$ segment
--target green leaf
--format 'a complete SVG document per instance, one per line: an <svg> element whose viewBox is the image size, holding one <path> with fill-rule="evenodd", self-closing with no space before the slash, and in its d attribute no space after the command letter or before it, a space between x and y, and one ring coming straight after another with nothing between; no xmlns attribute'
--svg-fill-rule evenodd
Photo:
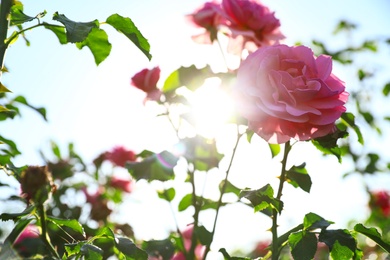
<svg viewBox="0 0 390 260"><path fill-rule="evenodd" d="M85 40L86 39L93 28L98 28L100 23L96 20L89 22L81 23L83 22L75 22L69 19L64 15L62 14L58 14L58 12L55 12L53 16L53 20L59 21L61 23L65 26L66 31L67 41L72 43L81 42Z"/></svg>
<svg viewBox="0 0 390 260"><path fill-rule="evenodd" d="M139 260L147 260L148 258L148 254L143 250L137 247L130 239L122 237L118 237L115 241L116 248L124 254L132 259Z"/></svg>
<svg viewBox="0 0 390 260"><path fill-rule="evenodd" d="M150 53L150 46L147 39L144 37L135 25L131 19L126 17L126 18L121 16L117 14L114 14L107 18L106 22L112 26L118 31L122 33L129 39L146 55L149 60L151 60L152 56Z"/></svg>
<svg viewBox="0 0 390 260"><path fill-rule="evenodd" d="M248 199L251 203L253 205L255 212L260 211L266 209L276 209L279 213L282 211L283 207L283 202L273 197L274 193L273 189L270 184L266 185L260 189L256 190L245 190L241 191L240 196L240 198L244 197Z"/></svg>
<svg viewBox="0 0 390 260"><path fill-rule="evenodd" d="M76 45L79 49L81 49L86 46L90 49L94 57L96 65L98 65L108 57L111 51L112 46L109 42L107 33L103 30L98 28L92 28L92 29L88 35L87 39L86 37L82 42L77 42Z"/></svg>
<svg viewBox="0 0 390 260"><path fill-rule="evenodd" d="M100 229L97 233L95 237L98 238L105 237L109 238L113 240L115 239L115 235L113 231L108 227L104 227Z"/></svg>
<svg viewBox="0 0 390 260"><path fill-rule="evenodd" d="M293 166L286 172L287 181L295 187L299 187L305 191L309 193L311 188L312 182L310 177L307 172L305 168L305 163L301 164L303 165L297 166Z"/></svg>
<svg viewBox="0 0 390 260"><path fill-rule="evenodd" d="M12 6L10 11L11 17L11 22L10 20L11 25L18 25L31 21L35 19L35 17L33 17L29 16L24 13L23 12L23 5L17 5L17 4Z"/></svg>
<svg viewBox="0 0 390 260"><path fill-rule="evenodd" d="M199 226L195 227L195 233L201 244L204 245L209 246L212 242L213 237L212 236L211 232L207 230L204 226Z"/></svg>
<svg viewBox="0 0 390 260"><path fill-rule="evenodd" d="M202 68L198 69L194 64L189 67L181 67L175 71L170 74L164 83L162 90L164 93L173 91L180 87L184 86L188 88L189 90L194 91L198 88L204 84L205 79L215 76L210 67L211 66L206 66Z"/></svg>
<svg viewBox="0 0 390 260"><path fill-rule="evenodd" d="M354 253L357 249L357 243L354 237L352 237L349 231L345 229L331 230L327 230L323 229L319 236L319 241L323 242L330 248L331 254L334 259L350 259ZM345 257L350 256L347 258L338 258L341 257Z"/></svg>
<svg viewBox="0 0 390 260"><path fill-rule="evenodd" d="M158 240L144 241L142 244L142 249L146 251L149 255L156 258L157 259L161 259L158 257L162 257L162 259L171 259L175 251L175 248L170 238L167 239L163 240Z"/></svg>
<svg viewBox="0 0 390 260"><path fill-rule="evenodd" d="M169 189L161 191L158 191L158 195L161 199L168 200L166 201L171 202L174 198L176 193L174 188L169 188Z"/></svg>
<svg viewBox="0 0 390 260"><path fill-rule="evenodd" d="M241 189L240 189L235 186L230 182L228 181L222 180L220 184L219 185L219 189L221 193L222 191L222 189L224 185L226 185L224 194L229 193L233 193L238 196L240 195Z"/></svg>
<svg viewBox="0 0 390 260"><path fill-rule="evenodd" d="M64 244L65 250L66 251L68 255L66 256L70 257L74 255L78 255L81 250L81 247L86 243L83 241L76 243L68 243Z"/></svg>
<svg viewBox="0 0 390 260"><path fill-rule="evenodd" d="M140 162L128 162L125 166L136 180L143 179L149 181L157 180L164 181L168 180L173 179L174 175L173 169L176 165L179 158L167 151L164 151L158 154L154 154L146 158Z"/></svg>
<svg viewBox="0 0 390 260"><path fill-rule="evenodd" d="M341 20L337 26L333 33L336 34L342 31L351 31L352 29L356 29L357 25L349 22L350 21Z"/></svg>
<svg viewBox="0 0 390 260"><path fill-rule="evenodd" d="M249 127L246 131L246 134L248 143L251 143L252 138L254 134L254 131L249 129Z"/></svg>
<svg viewBox="0 0 390 260"><path fill-rule="evenodd" d="M225 248L221 248L220 250L219 248L219 251L223 256L225 260L252 260L252 258L244 257L231 257L227 252Z"/></svg>
<svg viewBox="0 0 390 260"><path fill-rule="evenodd" d="M192 193L190 193L186 195L181 199L180 203L179 201L178 209L180 212L185 210L190 206L192 205Z"/></svg>
<svg viewBox="0 0 390 260"><path fill-rule="evenodd" d="M326 229L329 225L333 224L333 222L325 220L320 216L314 213L309 213L305 215L303 225L304 223L304 230L312 230L320 228L321 229Z"/></svg>
<svg viewBox="0 0 390 260"><path fill-rule="evenodd" d="M68 43L66 32L64 27L55 25L49 24L45 22L41 23L43 24L45 28L53 32L57 37L60 43L60 44L64 44Z"/></svg>
<svg viewBox="0 0 390 260"><path fill-rule="evenodd" d="M3 213L0 215L0 219L3 221L6 221L11 220L15 221L25 216L30 214L35 210L35 206L34 205L27 207L23 212L19 213Z"/></svg>
<svg viewBox="0 0 390 260"><path fill-rule="evenodd" d="M11 92L8 88L6 88L0 81L0 93Z"/></svg>
<svg viewBox="0 0 390 260"><path fill-rule="evenodd" d="M103 255L104 251L100 248L92 244L85 244L81 246L80 251L81 253L87 257L87 259L94 259L98 260L103 259Z"/></svg>
<svg viewBox="0 0 390 260"><path fill-rule="evenodd" d="M364 143L363 135L362 134L359 127L355 124L355 117L352 113L346 112L341 115L341 118L345 124L353 129L357 135L359 143L363 145Z"/></svg>
<svg viewBox="0 0 390 260"><path fill-rule="evenodd" d="M56 218L48 215L47 220L58 226L64 227L64 226L69 228L85 236L85 233L82 225L75 219L64 219Z"/></svg>
<svg viewBox="0 0 390 260"><path fill-rule="evenodd" d="M269 142L269 147L272 155L272 159L273 158L279 154L280 152L280 145L278 144L270 144Z"/></svg>
<svg viewBox="0 0 390 260"><path fill-rule="evenodd" d="M7 246L11 246L15 241L21 233L33 219L29 218L30 219L21 219L16 222L16 224L10 233L5 239L3 244L4 244L3 248L2 249ZM0 252L2 252L1 250Z"/></svg>
<svg viewBox="0 0 390 260"><path fill-rule="evenodd" d="M386 252L390 253L390 244L382 240L382 235L378 232L376 228L372 227L373 228L368 228L361 224L357 224L354 226L354 230L368 237L378 244L381 248L383 248Z"/></svg>
<svg viewBox="0 0 390 260"><path fill-rule="evenodd" d="M384 95L384 96L388 96L390 92L390 82L388 83L384 86L384 87L382 91Z"/></svg>
<svg viewBox="0 0 390 260"><path fill-rule="evenodd" d="M37 112L43 117L45 121L47 121L46 114L46 110L45 108L41 108L33 106L27 102L27 100L22 96L18 96L12 100L14 100L14 101L25 105L29 107Z"/></svg>
<svg viewBox="0 0 390 260"><path fill-rule="evenodd" d="M0 112L10 112L10 110L5 107L0 105Z"/></svg>
<svg viewBox="0 0 390 260"><path fill-rule="evenodd" d="M315 234L310 232L302 231L294 233L293 233L289 236L288 240L291 250L291 254L293 255L294 259L301 260L309 260L313 259L317 249L317 238Z"/></svg>
<svg viewBox="0 0 390 260"><path fill-rule="evenodd" d="M313 145L319 150L325 154L329 154L334 155L337 157L340 164L342 160L343 150L338 146L337 141L341 138L345 138L348 136L348 132L344 131L341 130L337 128L335 132L322 137L317 138L313 139L312 140Z"/></svg>
<svg viewBox="0 0 390 260"><path fill-rule="evenodd" d="M354 251L353 251L349 248L345 246L341 245L339 241L335 241L335 242L331 251L330 254L332 258L333 259L344 260L348 260L352 258L354 254Z"/></svg>
<svg viewBox="0 0 390 260"><path fill-rule="evenodd" d="M200 136L194 136L196 137L183 139L181 142L185 148L185 152L184 157L190 162L194 164L196 170L203 171L207 171L213 168L218 167L220 161L223 157L223 155L219 153L215 142Z"/></svg>

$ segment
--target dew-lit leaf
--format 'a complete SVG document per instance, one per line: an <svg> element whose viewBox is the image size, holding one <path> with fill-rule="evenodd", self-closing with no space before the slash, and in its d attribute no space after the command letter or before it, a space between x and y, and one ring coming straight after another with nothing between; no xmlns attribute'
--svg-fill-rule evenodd
<svg viewBox="0 0 390 260"><path fill-rule="evenodd" d="M109 24L115 28L118 31L122 33L136 45L145 55L149 60L153 57L150 53L150 46L148 41L141 33L130 18L126 17L123 17L117 14L112 15L106 19L107 24Z"/></svg>
<svg viewBox="0 0 390 260"><path fill-rule="evenodd" d="M64 226L69 228L83 235L84 236L85 234L83 226L75 219L62 219L50 216L49 217L48 215L47 220L59 226L64 227Z"/></svg>
<svg viewBox="0 0 390 260"><path fill-rule="evenodd" d="M79 49L81 49L85 46L89 48L93 55L95 60L96 65L98 65L108 57L111 51L112 46L110 42L108 41L108 37L107 33L103 30L98 28L92 28L90 32L86 38L82 41L81 42L77 42L76 45Z"/></svg>
<svg viewBox="0 0 390 260"><path fill-rule="evenodd" d="M312 182L310 176L309 176L305 167L305 163L301 165L297 166L293 166L286 172L287 181L295 187L299 187L303 190L309 193L311 188Z"/></svg>
<svg viewBox="0 0 390 260"><path fill-rule="evenodd" d="M137 247L134 243L134 242L127 238L123 237L118 237L115 241L116 248L126 256L131 258L129 259L146 260L148 259L148 254L143 250Z"/></svg>
<svg viewBox="0 0 390 260"><path fill-rule="evenodd" d="M382 236L378 231L377 229L373 227L369 228L366 227L362 224L357 224L354 226L354 230L370 238L371 239L387 252L390 253L390 244L384 241L383 242Z"/></svg>
<svg viewBox="0 0 390 260"><path fill-rule="evenodd" d="M60 43L60 44L64 44L68 43L66 32L64 27L54 25L44 22L41 24L43 24L45 28L53 32L57 37Z"/></svg>
<svg viewBox="0 0 390 260"><path fill-rule="evenodd" d="M317 238L315 234L310 232L302 231L301 231L294 233L290 234L288 240L291 250L291 254L293 255L294 259L305 260L309 260L313 259L317 249Z"/></svg>
<svg viewBox="0 0 390 260"><path fill-rule="evenodd" d="M325 220L325 219L318 215L314 213L309 213L305 215L303 225L304 223L304 229L307 230L312 230L320 228L321 229L326 229L329 225L333 224L333 222Z"/></svg>
<svg viewBox="0 0 390 260"><path fill-rule="evenodd" d="M86 39L93 28L98 28L100 23L96 20L89 22L76 22L69 19L64 15L57 12L55 12L53 16L53 20L59 21L61 23L65 26L66 31L67 41L72 43L81 42L85 40Z"/></svg>
<svg viewBox="0 0 390 260"><path fill-rule="evenodd" d="M355 117L352 113L346 112L347 113L343 113L341 117L344 123L346 124L354 130L357 135L359 143L363 145L364 143L363 135L362 134L359 127L355 124Z"/></svg>

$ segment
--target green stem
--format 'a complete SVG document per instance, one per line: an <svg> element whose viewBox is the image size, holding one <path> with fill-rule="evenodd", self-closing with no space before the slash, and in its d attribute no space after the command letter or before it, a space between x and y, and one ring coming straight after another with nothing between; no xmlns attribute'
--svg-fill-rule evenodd
<svg viewBox="0 0 390 260"><path fill-rule="evenodd" d="M241 138L243 134L240 134L238 128L238 124L237 127L237 135L236 142L234 146L230 160L226 173L223 185L221 189L220 195L219 199L217 203L216 214L214 220L213 227L211 233L211 240L212 242L215 234L216 226L219 214L219 211L222 205L222 199L227 187L228 182L228 178L232 164L234 158L236 153L240 138ZM203 258L205 260L209 252L211 247L211 242L210 244L206 246L206 249Z"/></svg>
<svg viewBox="0 0 390 260"><path fill-rule="evenodd" d="M195 209L194 216L193 230L191 240L191 245L190 250L186 253L188 253L187 257L189 258L187 259L195 259L195 250L197 243L197 238L195 232L195 228L198 226L199 216L201 204L198 200L196 195L195 184L195 180L194 171L190 171L190 180L192 187L192 203Z"/></svg>
<svg viewBox="0 0 390 260"><path fill-rule="evenodd" d="M41 226L42 231L41 238L53 256L57 258L55 259L60 259L59 255L58 254L50 242L49 243L48 237L46 221L46 215L43 204L39 205L38 204L37 208L40 220Z"/></svg>
<svg viewBox="0 0 390 260"><path fill-rule="evenodd" d="M2 70L3 72L5 54L8 46L5 42L7 38L8 31L9 25L9 17L12 4L12 0L1 0L0 21L0 70L0 78L1 80Z"/></svg>
<svg viewBox="0 0 390 260"><path fill-rule="evenodd" d="M272 226L271 230L272 232L272 260L278 260L280 254L278 242L278 238L277 229L278 225L277 223L278 211L275 209L273 209ZM283 154L282 165L281 174L279 178L279 186L276 198L278 200L280 200L282 195L283 186L286 179L286 174L287 172L286 167L288 155L291 149L291 146L289 141L285 143L284 156Z"/></svg>

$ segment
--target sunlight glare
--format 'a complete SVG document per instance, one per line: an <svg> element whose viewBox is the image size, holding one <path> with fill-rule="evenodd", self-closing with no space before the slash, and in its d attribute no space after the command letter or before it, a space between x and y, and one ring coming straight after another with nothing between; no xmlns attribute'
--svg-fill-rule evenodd
<svg viewBox="0 0 390 260"><path fill-rule="evenodd" d="M221 88L219 79L215 78L210 78L205 81L204 85L195 92L191 102L192 106L192 114L193 114L196 126L196 131L201 135L207 138L214 138L223 130L222 128L227 124L233 113L233 108L234 106L233 101L229 95Z"/></svg>

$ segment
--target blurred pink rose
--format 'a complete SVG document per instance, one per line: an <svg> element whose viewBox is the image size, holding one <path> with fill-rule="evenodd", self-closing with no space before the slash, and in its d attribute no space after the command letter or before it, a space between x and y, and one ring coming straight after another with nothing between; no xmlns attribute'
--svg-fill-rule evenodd
<svg viewBox="0 0 390 260"><path fill-rule="evenodd" d="M25 239L38 238L39 238L40 234L38 227L32 224L30 224L26 226L26 227L21 233L18 237L14 242L14 246L15 245L22 243Z"/></svg>
<svg viewBox="0 0 390 260"><path fill-rule="evenodd" d="M39 237L40 237L40 232L37 226L33 224L28 224L25 228L20 234L14 242L13 244L13 248L17 251L19 255L25 257L22 259L25 259L34 255L40 252L44 249L43 246L42 242Z"/></svg>
<svg viewBox="0 0 390 260"><path fill-rule="evenodd" d="M220 4L215 1L207 2L196 10L191 14L187 15L188 21L196 27L203 28L203 32L199 34L192 37L193 40L198 43L211 44L215 40L217 35L218 27L222 22L221 9Z"/></svg>
<svg viewBox="0 0 390 260"><path fill-rule="evenodd" d="M275 17L274 12L272 12L258 0L223 0L222 5L223 15L226 20L226 24L234 40L229 43L231 47L229 48L230 52L236 53L240 53L243 47L251 52L255 51L259 46L269 46L279 42L280 40L285 38L283 34L279 31L280 24L279 20Z"/></svg>
<svg viewBox="0 0 390 260"><path fill-rule="evenodd" d="M133 182L129 179L125 179L117 176L113 176L110 180L109 184L110 186L121 190L128 193L132 192L133 188Z"/></svg>
<svg viewBox="0 0 390 260"><path fill-rule="evenodd" d="M238 70L237 79L235 90L238 110L249 121L248 126L256 133L270 143L283 143L289 141L291 137L300 140L307 140L327 135L335 131L335 121L347 110L344 106L348 98L348 94L345 90L344 82L332 74L332 62L331 57L325 55L315 56L310 48L303 46L290 47L285 45L276 45L260 48L246 58Z"/></svg>
<svg viewBox="0 0 390 260"><path fill-rule="evenodd" d="M124 167L127 161L134 161L136 160L136 156L134 152L125 148L121 146L115 146L112 151L106 152L104 155L106 160L107 160L113 163L114 165Z"/></svg>
<svg viewBox="0 0 390 260"><path fill-rule="evenodd" d="M256 257L264 257L269 251L269 247L271 243L270 241L260 241L256 246L254 253Z"/></svg>
<svg viewBox="0 0 390 260"><path fill-rule="evenodd" d="M390 215L390 194L385 191L377 191L379 192L374 192L370 195L372 196L371 198L370 205L372 209L379 208L381 212L385 217L389 217Z"/></svg>
<svg viewBox="0 0 390 260"><path fill-rule="evenodd" d="M194 227L191 223L191 225L188 225L184 231L182 233L184 241L184 246L187 251L190 250L192 237ZM198 244L195 249L195 259L202 259L205 251L205 246ZM186 260L185 256L183 252L178 252L170 259L173 260Z"/></svg>
<svg viewBox="0 0 390 260"><path fill-rule="evenodd" d="M157 83L160 77L160 67L156 67L152 69L144 69L134 75L131 79L131 85L143 91L147 94L146 100L152 100L157 101L159 100L162 93L161 92L157 87Z"/></svg>

